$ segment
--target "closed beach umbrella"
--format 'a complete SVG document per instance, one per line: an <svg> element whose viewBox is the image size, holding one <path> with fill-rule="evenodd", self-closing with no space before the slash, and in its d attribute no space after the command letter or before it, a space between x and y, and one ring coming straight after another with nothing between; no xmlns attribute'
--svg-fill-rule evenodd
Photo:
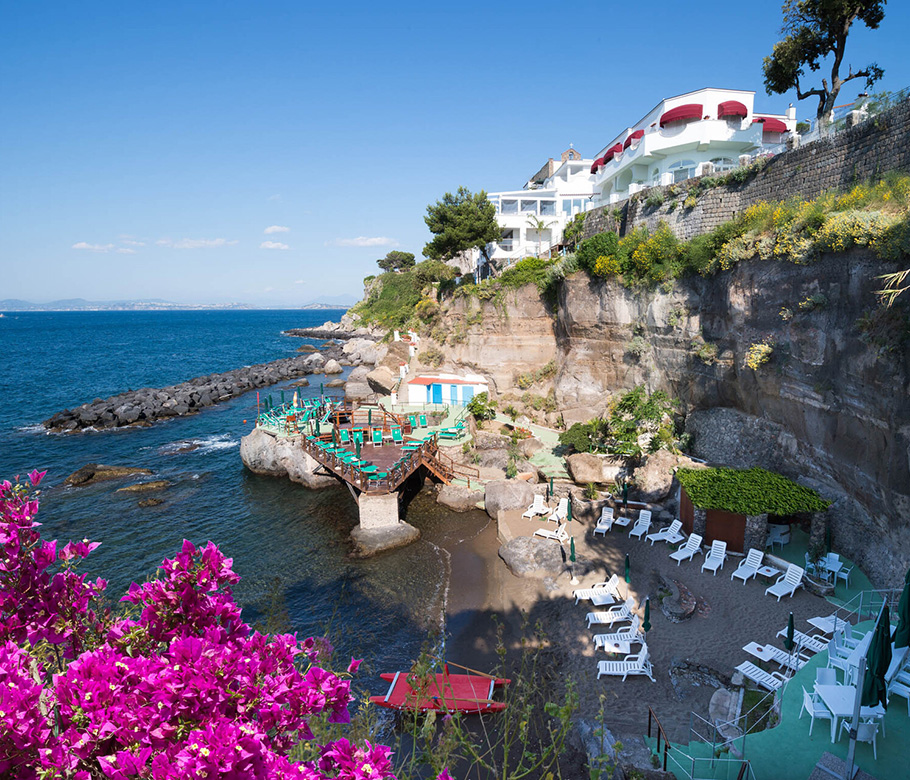
<svg viewBox="0 0 910 780"><path fill-rule="evenodd" d="M368 410L368 424L371 425L372 425L372 409Z"/></svg>
<svg viewBox="0 0 910 780"><path fill-rule="evenodd" d="M875 633L870 644L867 656L867 664L863 680L861 706L873 707L880 703L887 709L887 686L885 682L885 677L892 658L891 645L889 607L885 604L875 629Z"/></svg>
<svg viewBox="0 0 910 780"><path fill-rule="evenodd" d="M568 499L567 510L567 522L571 522L572 518L572 504L571 495Z"/></svg>
<svg viewBox="0 0 910 780"><path fill-rule="evenodd" d="M551 477L549 481L549 493L548 498L553 495L554 491L554 479L551 475Z"/></svg>
<svg viewBox="0 0 910 780"><path fill-rule="evenodd" d="M625 575L624 575L626 583L630 583L631 579L630 566L630 558L628 552L625 556Z"/></svg>
<svg viewBox="0 0 910 780"><path fill-rule="evenodd" d="M337 447L337 429L333 427L332 432L332 437L333 445Z"/></svg>
<svg viewBox="0 0 910 780"><path fill-rule="evenodd" d="M646 598L644 616L644 620L642 626L643 631L646 633L651 629L650 616L650 598Z"/></svg>
<svg viewBox="0 0 910 780"><path fill-rule="evenodd" d="M793 613L790 611L788 622L786 637L784 641L785 649L791 651L794 646L794 622Z"/></svg>
<svg viewBox="0 0 910 780"><path fill-rule="evenodd" d="M318 417L315 421L315 434L317 437L320 436L320 423Z"/></svg>
<svg viewBox="0 0 910 780"><path fill-rule="evenodd" d="M285 402L285 394L284 390L282 390L280 391L281 397L281 401L283 405Z"/></svg>
<svg viewBox="0 0 910 780"><path fill-rule="evenodd" d="M576 551L575 546L574 537L570 537L570 560L572 563L576 563Z"/></svg>
<svg viewBox="0 0 910 780"><path fill-rule="evenodd" d="M908 569L903 590L897 607L898 621L897 628L893 637L895 648L906 647L910 644L910 569Z"/></svg>
<svg viewBox="0 0 910 780"><path fill-rule="evenodd" d="M629 486L627 481L624 481L622 489L622 500L624 512L627 508L628 502L628 498Z"/></svg>
<svg viewBox="0 0 910 780"><path fill-rule="evenodd" d="M359 438L356 438L355 441L356 456L358 460L360 459L361 449L361 444Z"/></svg>

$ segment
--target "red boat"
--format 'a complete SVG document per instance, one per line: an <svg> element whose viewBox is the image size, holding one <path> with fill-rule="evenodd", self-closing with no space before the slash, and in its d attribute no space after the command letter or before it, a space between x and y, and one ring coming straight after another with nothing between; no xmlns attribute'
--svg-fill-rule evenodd
<svg viewBox="0 0 910 780"><path fill-rule="evenodd" d="M416 691L413 684L417 681L410 674L401 672L381 674L382 679L391 682L386 696L371 696L370 701L382 707L400 710L442 710L469 713L500 712L506 708L506 704L492 700L493 690L509 683L509 679L467 674L451 674L447 671L435 674L435 679L429 682L425 691Z"/></svg>

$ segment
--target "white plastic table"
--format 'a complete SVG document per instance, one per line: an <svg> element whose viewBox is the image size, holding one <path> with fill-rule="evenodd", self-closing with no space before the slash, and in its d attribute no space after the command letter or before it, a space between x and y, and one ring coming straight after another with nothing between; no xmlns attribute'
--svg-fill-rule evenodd
<svg viewBox="0 0 910 780"><path fill-rule="evenodd" d="M833 615L814 617L807 620L809 624L818 629L825 634L833 634L836 628L839 630L845 627L852 628L848 622L844 619Z"/></svg>
<svg viewBox="0 0 910 780"><path fill-rule="evenodd" d="M774 577L779 576L782 572L772 567L768 566L763 566L757 569L757 574L768 580Z"/></svg>
<svg viewBox="0 0 910 780"><path fill-rule="evenodd" d="M751 642L742 648L746 652L762 661L770 662L774 659L771 651L769 647L765 645L760 645L755 642Z"/></svg>
<svg viewBox="0 0 910 780"><path fill-rule="evenodd" d="M597 642L599 636L595 636L595 646L600 648L608 653L621 654L625 655L630 653L630 642L626 641L614 642Z"/></svg>
<svg viewBox="0 0 910 780"><path fill-rule="evenodd" d="M838 720L842 718L852 718L853 714L856 692L856 687L852 685L815 685L815 691L821 700L832 714L831 737L831 743L835 742L835 736L837 732ZM860 707L860 718L879 718L884 714L880 707Z"/></svg>

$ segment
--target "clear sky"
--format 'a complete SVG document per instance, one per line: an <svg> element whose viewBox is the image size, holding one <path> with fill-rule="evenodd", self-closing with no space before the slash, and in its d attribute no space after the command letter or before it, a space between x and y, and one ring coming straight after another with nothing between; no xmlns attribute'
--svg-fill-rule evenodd
<svg viewBox="0 0 910 780"><path fill-rule="evenodd" d="M430 237L423 220L427 205L460 185L489 191L518 188L548 159L572 144L587 157L663 98L707 86L756 90L756 110L781 114L796 96L765 96L760 64L780 35L780 2L574 2L348 3L270 2L27 2L2 0L0 27L0 296L41 302L74 296L93 300L159 298L181 302L238 302L291 306L339 295L361 296L363 276L377 272L375 260L394 248L419 254ZM894 2L878 32L855 27L848 42L846 62L861 66L876 60L887 72L875 91L910 86L910 7ZM815 103L797 103L799 118L815 116ZM851 82L838 102L853 100L862 85Z"/></svg>

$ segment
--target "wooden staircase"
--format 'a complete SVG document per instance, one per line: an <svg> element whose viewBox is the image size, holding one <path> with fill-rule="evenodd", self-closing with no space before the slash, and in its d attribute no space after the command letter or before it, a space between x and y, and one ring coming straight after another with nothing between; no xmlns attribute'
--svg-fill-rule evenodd
<svg viewBox="0 0 910 780"><path fill-rule="evenodd" d="M450 484L454 476L454 472L448 467L438 458L429 453L424 453L421 457L421 464L423 465L446 485Z"/></svg>

